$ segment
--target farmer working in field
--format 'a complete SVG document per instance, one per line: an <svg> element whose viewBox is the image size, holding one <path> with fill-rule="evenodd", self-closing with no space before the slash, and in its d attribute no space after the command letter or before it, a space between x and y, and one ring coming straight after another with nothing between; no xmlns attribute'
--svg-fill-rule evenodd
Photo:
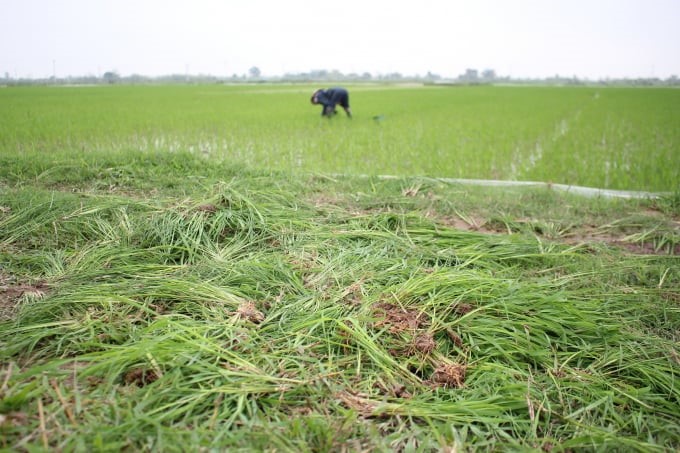
<svg viewBox="0 0 680 453"><path fill-rule="evenodd" d="M337 87L336 88L320 89L314 92L311 98L311 103L315 105L321 104L323 107L321 115L329 118L337 113L335 107L339 104L345 111L348 117L351 118L351 110L349 104L349 95L347 90L343 88Z"/></svg>

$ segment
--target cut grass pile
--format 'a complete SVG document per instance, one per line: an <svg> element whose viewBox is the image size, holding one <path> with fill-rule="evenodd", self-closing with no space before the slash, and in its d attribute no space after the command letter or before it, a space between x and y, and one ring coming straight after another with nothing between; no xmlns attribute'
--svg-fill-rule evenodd
<svg viewBox="0 0 680 453"><path fill-rule="evenodd" d="M47 154L44 163L17 156L1 169L4 186L0 196L0 447L19 450L164 450L228 449L293 451L488 449L671 451L680 448L680 350L680 279L677 195L658 201L584 200L544 190L478 189L410 179L380 180L264 173L204 160L188 153L95 155L84 166L64 159L60 168ZM53 172L35 171L41 165L54 166Z"/></svg>

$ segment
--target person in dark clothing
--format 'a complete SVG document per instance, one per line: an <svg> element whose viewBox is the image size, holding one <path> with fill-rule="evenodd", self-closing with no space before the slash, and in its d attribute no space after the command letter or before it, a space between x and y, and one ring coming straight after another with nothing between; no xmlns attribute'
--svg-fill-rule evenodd
<svg viewBox="0 0 680 453"><path fill-rule="evenodd" d="M340 105L345 111L348 117L351 118L351 111L349 103L349 94L346 89L339 87L325 89L320 89L314 92L311 98L311 103L315 105L321 104L323 106L321 115L329 118L336 114L336 105Z"/></svg>

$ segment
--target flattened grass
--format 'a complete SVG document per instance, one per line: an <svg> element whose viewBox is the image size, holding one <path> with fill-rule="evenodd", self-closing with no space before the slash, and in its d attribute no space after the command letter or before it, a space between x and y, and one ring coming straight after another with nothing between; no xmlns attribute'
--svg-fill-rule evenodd
<svg viewBox="0 0 680 453"><path fill-rule="evenodd" d="M0 197L0 252L2 304L12 308L0 320L0 446L11 449L120 450L240 449L313 451L360 450L505 449L667 451L680 447L679 333L680 329L677 211L671 198L662 202L585 200L542 190L503 192L458 187L411 179L389 181L263 173L182 154L144 156L145 165L157 168L146 180L131 178L121 184L115 170L137 155L110 156L100 165L94 158L87 173L67 172L34 179L7 180ZM657 249L647 247L661 236L668 241ZM191 175L202 174L200 185Z"/></svg>

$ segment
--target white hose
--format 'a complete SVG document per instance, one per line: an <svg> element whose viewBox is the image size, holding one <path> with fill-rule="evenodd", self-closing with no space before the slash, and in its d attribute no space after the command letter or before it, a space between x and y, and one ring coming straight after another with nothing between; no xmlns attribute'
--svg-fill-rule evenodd
<svg viewBox="0 0 680 453"><path fill-rule="evenodd" d="M635 199L657 199L662 197L671 195L671 192L653 192L639 191L617 190L586 187L571 185L529 181L515 181L495 180L473 179L447 178L417 177L413 179L417 179L442 182L452 184L474 185L481 186L504 187L543 187L549 189L553 189L588 197L618 198ZM378 175L373 177L380 179L399 179L403 177L391 175ZM360 177L367 178L372 176L366 175L357 175ZM334 175L337 176L348 176L346 175Z"/></svg>
<svg viewBox="0 0 680 453"><path fill-rule="evenodd" d="M443 182L474 185L507 187L516 186L523 186L544 187L588 197L618 198L637 199L655 199L670 195L670 192L652 192L604 189L562 184L547 183L543 182L520 181L483 180L471 179L434 178Z"/></svg>

